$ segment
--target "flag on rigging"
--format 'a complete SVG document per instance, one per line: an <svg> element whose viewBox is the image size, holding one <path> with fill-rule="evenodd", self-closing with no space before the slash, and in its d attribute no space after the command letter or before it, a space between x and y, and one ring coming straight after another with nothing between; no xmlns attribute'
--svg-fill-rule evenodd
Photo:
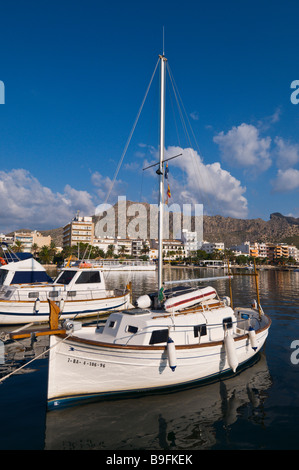
<svg viewBox="0 0 299 470"><path fill-rule="evenodd" d="M167 193L166 204L168 204L168 200L171 196L170 187L168 183ZM165 171L164 173L165 179L168 179L168 173L169 171L168 166L168 162L167 162L165 167Z"/></svg>
<svg viewBox="0 0 299 470"><path fill-rule="evenodd" d="M168 200L171 196L171 194L169 185L168 183L167 194L166 204L168 204Z"/></svg>
<svg viewBox="0 0 299 470"><path fill-rule="evenodd" d="M166 163L165 172L165 179L168 179L168 174L169 170L168 167L168 163Z"/></svg>

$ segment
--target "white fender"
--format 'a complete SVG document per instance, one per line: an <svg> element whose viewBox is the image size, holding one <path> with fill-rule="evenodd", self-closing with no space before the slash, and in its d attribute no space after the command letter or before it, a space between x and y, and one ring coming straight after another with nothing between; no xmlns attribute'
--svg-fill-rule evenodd
<svg viewBox="0 0 299 470"><path fill-rule="evenodd" d="M37 313L39 312L40 306L40 301L38 297L35 301L34 306L34 312Z"/></svg>
<svg viewBox="0 0 299 470"><path fill-rule="evenodd" d="M249 329L249 338L252 349L255 350L257 349L256 332L255 331L251 326Z"/></svg>
<svg viewBox="0 0 299 470"><path fill-rule="evenodd" d="M136 306L139 308L149 308L151 305L151 300L149 296L147 295L141 295L136 301Z"/></svg>
<svg viewBox="0 0 299 470"><path fill-rule="evenodd" d="M232 335L227 334L224 339L224 341L227 357L228 363L231 369L235 372L237 368L238 364L238 360L236 351L235 347L235 343L233 338Z"/></svg>
<svg viewBox="0 0 299 470"><path fill-rule="evenodd" d="M167 343L167 350L169 366L173 372L174 370L175 372L176 365L177 367L176 360L176 352L175 345L172 339L169 336Z"/></svg>
<svg viewBox="0 0 299 470"><path fill-rule="evenodd" d="M60 312L62 312L64 308L65 303L64 299L61 299L59 302L59 306Z"/></svg>

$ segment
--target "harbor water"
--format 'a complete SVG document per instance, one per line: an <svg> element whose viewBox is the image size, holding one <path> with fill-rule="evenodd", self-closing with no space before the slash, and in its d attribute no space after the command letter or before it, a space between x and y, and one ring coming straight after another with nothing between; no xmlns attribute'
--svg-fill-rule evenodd
<svg viewBox="0 0 299 470"><path fill-rule="evenodd" d="M102 401L50 412L46 412L47 367L47 356L40 357L0 384L0 407L1 411L0 450L65 450L164 451L233 450L299 450L298 434L299 430L299 272L265 270L259 272L260 299L264 310L273 320L265 347L255 360L245 369L228 379L182 391L159 395L143 396L135 398ZM39 355L48 348L48 339L39 338L33 344L31 340L9 344L5 364L0 367L2 377ZM157 273L107 273L107 283L109 287L123 286L131 279L135 297L155 290ZM235 276L232 281L234 306L248 306L256 297L254 276ZM165 280L224 275L223 271L206 268L167 268L164 272ZM216 287L220 297L228 294L228 280L219 280L209 283Z"/></svg>

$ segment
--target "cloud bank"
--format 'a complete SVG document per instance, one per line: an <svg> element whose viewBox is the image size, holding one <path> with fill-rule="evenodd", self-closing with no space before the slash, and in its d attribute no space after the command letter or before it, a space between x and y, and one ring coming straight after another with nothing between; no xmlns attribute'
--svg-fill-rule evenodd
<svg viewBox="0 0 299 470"><path fill-rule="evenodd" d="M7 233L14 230L25 228L43 230L54 228L64 225L69 222L78 209L85 215L91 215L94 211L94 205L92 201L92 196L86 191L80 191L73 188L69 185L66 185L63 193L56 193L47 187L42 185L30 172L24 169L14 169L10 171L0 171L0 232Z"/></svg>
<svg viewBox="0 0 299 470"><path fill-rule="evenodd" d="M222 158L232 166L243 167L250 167L255 169L255 171L260 172L267 170L271 165L270 149L271 141L271 137L261 137L258 128L250 124L243 123L237 127L234 127L225 134L223 131L214 137L214 142L218 144L222 155Z"/></svg>
<svg viewBox="0 0 299 470"><path fill-rule="evenodd" d="M243 218L247 216L248 208L247 200L244 195L246 188L242 186L239 180L238 180L227 171L222 168L220 163L216 162L212 164L204 164L202 159L198 153L191 148L172 147L167 147L167 156L182 154L182 156L169 162L170 169L169 178L171 189L172 198L170 203L175 202L181 204L187 203L196 204L200 203L204 205L204 213L211 214L219 214L232 217ZM179 178L172 176L171 167L178 167L182 170L183 176Z"/></svg>

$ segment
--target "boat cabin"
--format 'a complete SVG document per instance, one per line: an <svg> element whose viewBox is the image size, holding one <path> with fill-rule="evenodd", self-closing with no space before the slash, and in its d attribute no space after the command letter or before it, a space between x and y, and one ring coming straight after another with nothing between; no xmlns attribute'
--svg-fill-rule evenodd
<svg viewBox="0 0 299 470"><path fill-rule="evenodd" d="M37 261L30 255L21 259L14 259L10 262L1 265L0 270L0 287L5 286L21 284L44 283L48 283L52 284L53 282L52 278L47 274L45 268Z"/></svg>
<svg viewBox="0 0 299 470"><path fill-rule="evenodd" d="M53 284L54 288L56 286L62 287L63 286L65 290L70 290L74 288L74 290L105 290L105 281L104 277L99 269L95 268L87 268L83 269L77 268L64 268L59 274L55 280Z"/></svg>
<svg viewBox="0 0 299 470"><path fill-rule="evenodd" d="M176 345L205 343L211 341L219 341L223 339L224 331L231 330L235 332L236 328L236 318L232 309L224 305L216 308L212 308L213 300L203 301L204 309L198 310L194 309L193 312L187 313L183 311L175 313L175 328L173 328L173 315L162 313L160 309L156 311L145 309L135 308L127 311L111 313L105 325L97 328L97 340L102 342L132 346L136 345L143 346L165 346L170 335Z"/></svg>

